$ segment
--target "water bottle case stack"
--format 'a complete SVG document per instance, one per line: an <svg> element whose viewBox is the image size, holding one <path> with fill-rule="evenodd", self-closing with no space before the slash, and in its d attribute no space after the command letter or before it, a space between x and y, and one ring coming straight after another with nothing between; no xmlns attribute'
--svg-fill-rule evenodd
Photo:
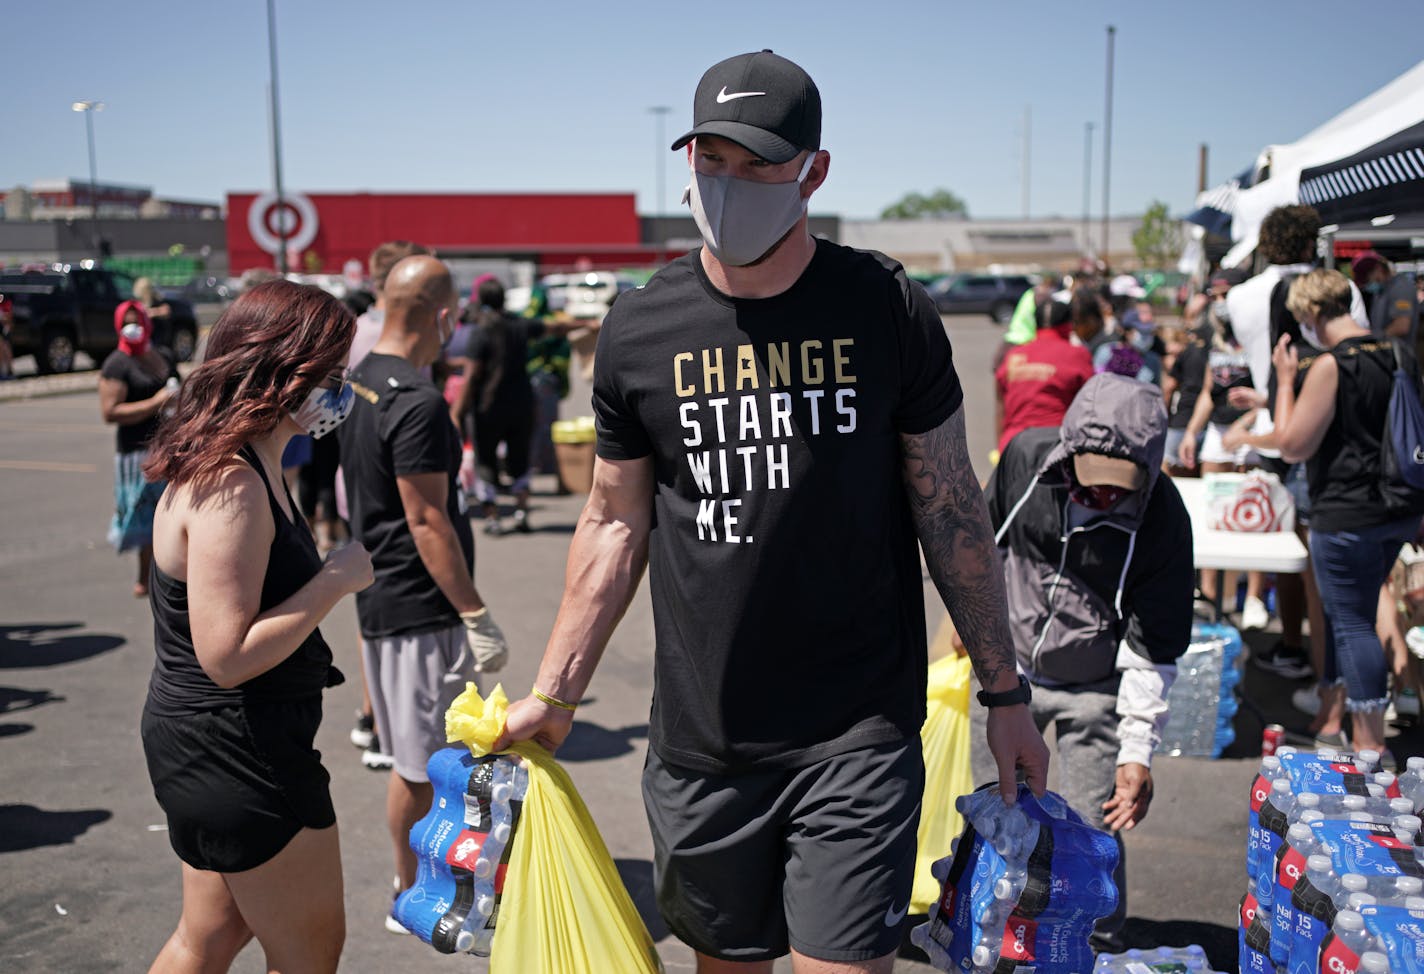
<svg viewBox="0 0 1424 974"><path fill-rule="evenodd" d="M930 908L928 922L912 931L911 938L940 970L1051 974L1088 971L1093 967L1093 953L1087 940L1097 919L1114 911L1118 894L1112 878L1119 854L1113 837L1089 826L1056 794L1048 791L1040 801L1021 784L1016 805L1005 806L995 783L957 800L956 806L966 820L965 832L952 844L951 856L937 861L931 870L942 885L942 897Z"/></svg>
<svg viewBox="0 0 1424 974"><path fill-rule="evenodd" d="M1172 756L1218 758L1235 739L1233 722L1239 706L1235 693L1242 676L1242 640L1239 632L1229 624L1198 621L1194 622L1190 647L1178 661L1176 679L1168 693L1169 715L1158 750Z"/></svg>
<svg viewBox="0 0 1424 974"><path fill-rule="evenodd" d="M1238 939L1241 971L1251 974L1353 974L1357 971L1424 971L1424 850L1420 846L1421 821L1418 814L1424 803L1424 759L1411 758L1402 776L1379 770L1379 753L1344 754L1331 751L1303 752L1287 747L1264 759L1251 788L1247 856L1249 886L1242 901Z"/></svg>
<svg viewBox="0 0 1424 974"><path fill-rule="evenodd" d="M412 933L442 953L466 952L488 957L491 953L513 836L528 787L528 771L514 759L505 756L474 759L467 750L442 749L431 756L427 769L435 793L431 810L411 831L411 845L418 859L417 882L399 896L392 911L396 919Z"/></svg>

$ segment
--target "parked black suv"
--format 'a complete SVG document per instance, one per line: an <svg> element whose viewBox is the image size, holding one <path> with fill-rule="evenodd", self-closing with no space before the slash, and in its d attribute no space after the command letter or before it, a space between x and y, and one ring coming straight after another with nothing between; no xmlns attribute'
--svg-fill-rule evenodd
<svg viewBox="0 0 1424 974"><path fill-rule="evenodd" d="M73 370L76 351L83 351L98 363L118 346L113 315L120 302L133 298L133 279L126 274L104 268L56 267L43 270L0 270L0 294L13 300L10 340L15 356L34 354L40 373L65 372ZM191 360L197 345L197 322L191 303L169 298L170 316L155 323L154 343L170 347L181 362Z"/></svg>
<svg viewBox="0 0 1424 974"><path fill-rule="evenodd" d="M928 290L940 314L984 312L990 315L997 324L1007 324L1011 319L1016 306L1025 291L1034 285L1033 279L1023 275L962 275L942 278L931 284Z"/></svg>

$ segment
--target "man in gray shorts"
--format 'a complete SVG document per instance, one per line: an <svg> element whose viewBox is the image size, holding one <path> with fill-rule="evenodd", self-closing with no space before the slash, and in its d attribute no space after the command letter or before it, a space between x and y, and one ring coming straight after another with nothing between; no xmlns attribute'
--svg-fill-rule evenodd
<svg viewBox="0 0 1424 974"><path fill-rule="evenodd" d="M457 298L448 269L434 257L416 255L399 261L386 279L384 328L372 351L350 372L357 403L338 435L353 536L371 551L376 580L356 601L363 642L363 667L383 748L394 760L387 800L388 823L395 855L397 893L415 883L416 859L409 846L409 829L428 811L433 796L425 768L430 754L445 746L444 717L447 707L475 674L500 669L507 653L503 637L473 583L473 536L456 479L462 446L442 396L419 370L437 359L456 322ZM388 915L387 929L406 932Z"/></svg>
<svg viewBox="0 0 1424 974"><path fill-rule="evenodd" d="M594 409L598 432L594 485L571 545L565 595L531 696L512 705L502 741L533 739L553 749L564 740L602 651L648 564L655 621L655 685L643 790L653 837L659 906L670 929L698 952L698 970L764 972L789 949L797 972L889 972L908 909L923 777L919 732L926 706L926 638L919 546L989 693L988 737L1010 796L1018 763L1037 792L1044 787L1048 753L1025 705L1009 635L1002 577L979 485L967 455L961 390L943 325L925 291L888 258L814 239L807 230L807 201L826 179L831 156L820 148L820 96L799 66L765 50L724 60L705 73L694 97L694 127L673 148L689 145L689 200L705 246L659 270L644 288L622 295L603 323L595 362Z"/></svg>

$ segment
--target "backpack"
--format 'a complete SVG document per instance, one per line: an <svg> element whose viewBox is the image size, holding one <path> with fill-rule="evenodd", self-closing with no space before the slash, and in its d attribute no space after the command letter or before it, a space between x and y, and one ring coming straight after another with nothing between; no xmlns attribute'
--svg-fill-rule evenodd
<svg viewBox="0 0 1424 974"><path fill-rule="evenodd" d="M1424 405L1421 401L1419 380L1411 375L1401 354L1399 341L1391 341L1395 362L1392 387L1386 417L1386 424L1381 440L1382 457L1381 470L1382 485L1386 499L1405 490L1424 491Z"/></svg>

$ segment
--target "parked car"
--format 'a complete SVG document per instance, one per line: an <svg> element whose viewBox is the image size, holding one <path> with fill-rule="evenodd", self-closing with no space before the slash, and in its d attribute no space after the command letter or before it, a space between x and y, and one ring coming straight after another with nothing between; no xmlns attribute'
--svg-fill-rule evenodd
<svg viewBox="0 0 1424 974"><path fill-rule="evenodd" d="M98 362L118 346L113 317L115 309L123 301L132 299L134 281L129 275L95 266L56 265L45 269L0 270L0 292L13 302L10 340L15 356L33 354L40 373L67 372L73 369L76 352L83 351ZM191 361L197 346L197 322L191 303L169 297L170 316L155 322L154 342L170 347L180 361Z"/></svg>
<svg viewBox="0 0 1424 974"><path fill-rule="evenodd" d="M573 276L566 286L566 302L564 310L574 318L602 318L619 295L639 286L637 282L623 275L606 272L589 272Z"/></svg>
<svg viewBox="0 0 1424 974"><path fill-rule="evenodd" d="M1015 307L1025 291L1033 287L1034 281L1026 275L1004 275L971 274L938 279L929 288L929 292L941 314L986 312L997 324L1007 324L1012 317Z"/></svg>
<svg viewBox="0 0 1424 974"><path fill-rule="evenodd" d="M237 295L237 289L230 279L208 276L195 278L179 288L159 288L166 299L184 301L195 305L200 304L225 303L234 299Z"/></svg>

